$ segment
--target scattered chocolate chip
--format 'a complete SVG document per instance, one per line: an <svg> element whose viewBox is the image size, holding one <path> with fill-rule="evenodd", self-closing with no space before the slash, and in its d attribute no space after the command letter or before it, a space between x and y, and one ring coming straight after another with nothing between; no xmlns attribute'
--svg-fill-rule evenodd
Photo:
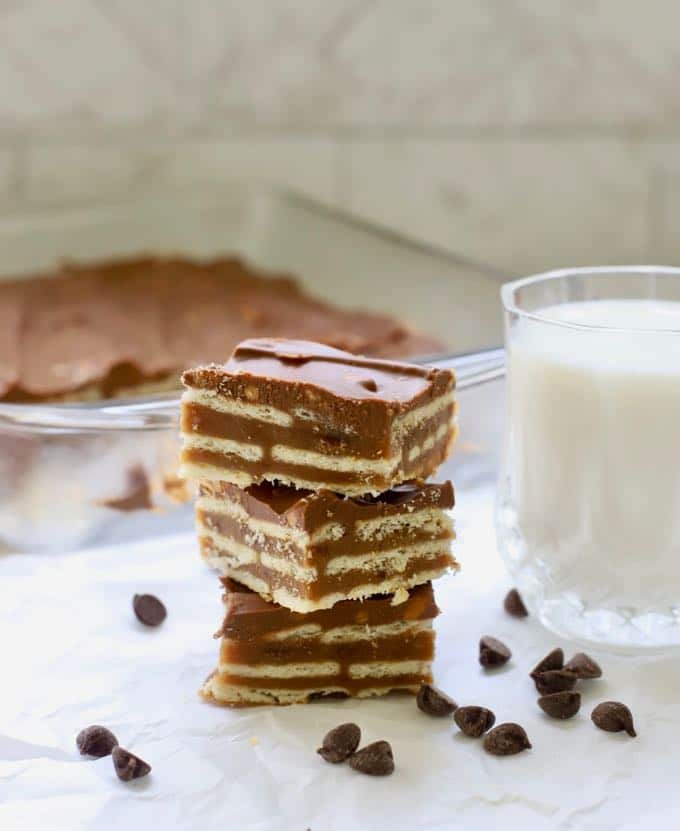
<svg viewBox="0 0 680 831"><path fill-rule="evenodd" d="M126 782L146 776L151 770L151 766L140 758L120 746L116 746L112 752L112 757L115 770L119 779Z"/></svg>
<svg viewBox="0 0 680 831"><path fill-rule="evenodd" d="M508 647L498 639L489 636L485 636L480 639L479 646L479 661L482 666L486 668L495 667L503 665L510 659L512 653Z"/></svg>
<svg viewBox="0 0 680 831"><path fill-rule="evenodd" d="M113 733L107 728L100 725L91 725L79 732L76 738L76 744L81 754L99 758L110 755L113 749L118 743L117 739Z"/></svg>
<svg viewBox="0 0 680 831"><path fill-rule="evenodd" d="M581 698L580 693L571 691L563 691L541 696L538 700L538 705L547 715L553 718L563 720L571 718L578 713L581 705Z"/></svg>
<svg viewBox="0 0 680 831"><path fill-rule="evenodd" d="M138 620L145 625L154 627L159 625L165 620L167 613L165 606L158 598L150 594L135 594L133 600L133 606L134 612Z"/></svg>
<svg viewBox="0 0 680 831"><path fill-rule="evenodd" d="M573 689L578 679L575 673L564 669L560 670L550 670L531 674L537 690L542 696Z"/></svg>
<svg viewBox="0 0 680 831"><path fill-rule="evenodd" d="M382 776L391 774L394 770L394 760L392 750L390 745L387 741L381 740L372 743L363 748L352 755L349 760L349 765L353 769L366 774L374 776Z"/></svg>
<svg viewBox="0 0 680 831"><path fill-rule="evenodd" d="M359 381L359 385L371 392L377 392L378 388L377 384L375 380L370 378Z"/></svg>
<svg viewBox="0 0 680 831"><path fill-rule="evenodd" d="M458 707L454 713L454 721L461 731L466 735L473 738L478 738L493 726L495 722L495 716L493 712L486 708L479 706L465 706Z"/></svg>
<svg viewBox="0 0 680 831"><path fill-rule="evenodd" d="M577 678L585 680L599 678L602 674L601 668L597 662L588 655L584 653L576 653L564 667L564 668L576 674Z"/></svg>
<svg viewBox="0 0 680 831"><path fill-rule="evenodd" d="M494 728L486 734L483 740L483 746L485 751L493 755L502 756L514 755L526 749L530 749L532 746L523 728L519 725L515 723L503 723Z"/></svg>
<svg viewBox="0 0 680 831"><path fill-rule="evenodd" d="M423 683L420 687L417 696L416 702L419 709L426 714L437 717L445 717L450 715L456 710L457 706L456 702L440 689L432 685Z"/></svg>
<svg viewBox="0 0 680 831"><path fill-rule="evenodd" d="M634 737L637 735L633 724L633 718L631 712L627 706L619 702L607 701L599 704L595 707L591 715L591 719L597 727L608 732L618 732L625 731L629 736Z"/></svg>
<svg viewBox="0 0 680 831"><path fill-rule="evenodd" d="M542 658L529 674L533 678L535 674L551 670L559 670L564 668L564 654L561 648L554 649L543 658Z"/></svg>
<svg viewBox="0 0 680 831"><path fill-rule="evenodd" d="M525 606L520 594L517 589L513 588L506 594L504 601L504 608L507 613L513 617L522 618L527 617L529 613Z"/></svg>
<svg viewBox="0 0 680 831"><path fill-rule="evenodd" d="M353 723L344 723L330 730L323 738L322 745L316 752L325 760L331 763L339 763L344 761L352 755L359 745L361 734L359 726Z"/></svg>

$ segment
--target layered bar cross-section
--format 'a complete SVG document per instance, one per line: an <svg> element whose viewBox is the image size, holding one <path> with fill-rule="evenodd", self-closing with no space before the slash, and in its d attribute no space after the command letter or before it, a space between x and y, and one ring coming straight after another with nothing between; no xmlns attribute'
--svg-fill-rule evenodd
<svg viewBox="0 0 680 831"><path fill-rule="evenodd" d="M265 481L275 481L301 489L316 490L323 488L350 496L378 494L408 480L429 477L448 455L456 434L455 376L452 371L362 357L311 342L270 339L242 341L226 365L208 365L185 371L182 420L183 445L182 472L186 478L228 481L242 488Z"/></svg>
<svg viewBox="0 0 680 831"><path fill-rule="evenodd" d="M404 484L375 497L343 497L326 490L311 492L266 483L243 490L229 483L203 481L196 507L198 535L203 558L222 575L239 581L265 598L302 614L331 607L340 601L365 598L371 595L401 593L458 567L450 551L454 535L450 512L455 499L451 484Z"/></svg>
<svg viewBox="0 0 680 831"><path fill-rule="evenodd" d="M221 641L218 667L206 680L202 689L203 696L218 703L233 706L304 703L316 697L333 696L371 697L397 690L416 692L421 683L432 682L431 665L434 654L433 620L438 614L431 585L425 584L411 590L404 602L394 605L390 596L358 601L344 601L329 609L302 615L266 601L233 581L225 580L226 614L222 628L217 634Z"/></svg>

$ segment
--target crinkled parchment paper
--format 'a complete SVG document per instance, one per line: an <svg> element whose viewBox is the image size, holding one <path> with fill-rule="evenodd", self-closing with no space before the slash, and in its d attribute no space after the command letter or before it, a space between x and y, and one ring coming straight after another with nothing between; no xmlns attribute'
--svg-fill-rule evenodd
<svg viewBox="0 0 680 831"><path fill-rule="evenodd" d="M510 619L501 608L509 584L495 550L491 521L492 491L483 489L460 494L457 508L461 575L439 581L437 682L461 703L481 703L495 710L498 721L515 720L525 725L535 748L519 756L499 759L484 754L480 742L459 735L450 721L427 718L408 696L365 702L320 702L307 706L230 711L203 703L195 692L216 661L218 643L210 638L221 619L220 589L215 576L201 564L191 536L55 556L10 555L0 559L0 828L6 831L25 829L153 829L326 831L420 829L636 829L655 821L673 828L678 803L680 658L666 655L643 660L599 655L606 678L583 686L584 702L580 715L565 724L549 720L540 712L527 671L557 641L534 621ZM384 779L373 779L322 761L314 751L326 730L347 719L360 723L365 742L386 737L393 745L397 772ZM79 756L74 742L78 730L93 722L112 728L122 744L148 761L154 770L146 779L125 785L115 778L110 758L90 761ZM596 702L611 698L622 699L632 708L640 737L604 733L593 728L588 715ZM131 614L131 595L147 590L163 598L170 614L160 629L144 629ZM500 671L486 674L477 663L477 640L482 633L498 636L513 648L513 661Z"/></svg>

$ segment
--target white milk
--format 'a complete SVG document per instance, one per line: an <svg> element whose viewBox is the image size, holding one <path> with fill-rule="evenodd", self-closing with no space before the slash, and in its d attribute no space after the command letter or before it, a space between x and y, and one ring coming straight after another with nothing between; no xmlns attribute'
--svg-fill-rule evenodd
<svg viewBox="0 0 680 831"><path fill-rule="evenodd" d="M638 332L597 331L520 319L509 334L510 494L529 566L544 585L584 601L586 609L630 607L632 616L650 611L669 613L672 606L680 606L680 335L668 330L680 330L680 303L649 300L605 300L561 305L540 310L541 316L564 322L597 326L663 330Z"/></svg>

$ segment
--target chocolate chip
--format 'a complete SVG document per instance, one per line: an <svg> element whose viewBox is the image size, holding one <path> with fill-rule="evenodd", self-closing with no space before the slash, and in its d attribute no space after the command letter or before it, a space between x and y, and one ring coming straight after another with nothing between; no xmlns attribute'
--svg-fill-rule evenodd
<svg viewBox="0 0 680 831"><path fill-rule="evenodd" d="M378 388L376 381L370 378L369 379L365 379L358 382L360 386L371 392L377 392Z"/></svg>
<svg viewBox="0 0 680 831"><path fill-rule="evenodd" d="M383 776L391 774L394 770L394 760L392 750L390 745L387 741L381 740L372 743L363 748L352 755L349 760L350 767L355 770L373 776Z"/></svg>
<svg viewBox="0 0 680 831"><path fill-rule="evenodd" d="M531 674L537 690L541 696L573 689L578 679L575 673L564 669L560 670L550 670Z"/></svg>
<svg viewBox="0 0 680 831"><path fill-rule="evenodd" d="M489 636L485 636L480 639L479 646L479 662L483 667L488 668L504 665L511 658L511 652L509 648L498 639Z"/></svg>
<svg viewBox="0 0 680 831"><path fill-rule="evenodd" d="M625 731L629 736L634 737L637 735L633 724L633 718L631 712L627 706L619 702L607 701L599 704L595 707L591 715L591 719L597 727L608 732L618 732Z"/></svg>
<svg viewBox="0 0 680 831"><path fill-rule="evenodd" d="M563 668L564 664L564 654L562 648L556 648L546 655L533 669L530 673L531 678L536 674L550 670L559 670Z"/></svg>
<svg viewBox="0 0 680 831"><path fill-rule="evenodd" d="M563 691L541 696L538 700L538 705L547 715L553 718L563 720L571 718L579 711L581 704L581 698L580 693L571 691Z"/></svg>
<svg viewBox="0 0 680 831"><path fill-rule="evenodd" d="M344 761L352 755L359 745L361 734L360 728L355 723L344 723L330 730L323 738L322 745L316 752L323 757L322 758L331 763L339 763Z"/></svg>
<svg viewBox="0 0 680 831"><path fill-rule="evenodd" d="M528 612L520 595L517 589L513 588L506 594L504 601L504 610L510 615L517 618L523 618L528 616Z"/></svg>
<svg viewBox="0 0 680 831"><path fill-rule="evenodd" d="M76 738L76 744L81 754L99 758L109 755L118 743L117 739L113 733L107 728L100 725L91 725L79 732Z"/></svg>
<svg viewBox="0 0 680 831"><path fill-rule="evenodd" d="M484 737L483 744L485 751L493 755L502 756L514 755L526 749L530 749L532 746L523 728L519 725L515 723L503 723L494 728Z"/></svg>
<svg viewBox="0 0 680 831"><path fill-rule="evenodd" d="M576 653L564 667L564 668L576 674L577 678L585 680L599 678L602 674L601 668L597 662L585 653Z"/></svg>
<svg viewBox="0 0 680 831"><path fill-rule="evenodd" d="M165 620L167 613L165 606L158 598L150 594L135 594L133 600L133 606L134 612L138 620L145 625L154 627L159 625Z"/></svg>
<svg viewBox="0 0 680 831"><path fill-rule="evenodd" d="M454 721L461 731L466 735L473 738L478 738L493 726L495 722L495 716L493 712L486 708L479 706L465 706L458 707L454 713Z"/></svg>
<svg viewBox="0 0 680 831"><path fill-rule="evenodd" d="M419 709L426 714L437 717L446 717L452 714L456 710L457 706L456 702L440 689L432 685L422 683L418 692L416 702Z"/></svg>
<svg viewBox="0 0 680 831"><path fill-rule="evenodd" d="M146 776L151 770L151 766L140 758L120 746L116 746L113 750L112 755L113 762L116 773L119 779L126 782Z"/></svg>

